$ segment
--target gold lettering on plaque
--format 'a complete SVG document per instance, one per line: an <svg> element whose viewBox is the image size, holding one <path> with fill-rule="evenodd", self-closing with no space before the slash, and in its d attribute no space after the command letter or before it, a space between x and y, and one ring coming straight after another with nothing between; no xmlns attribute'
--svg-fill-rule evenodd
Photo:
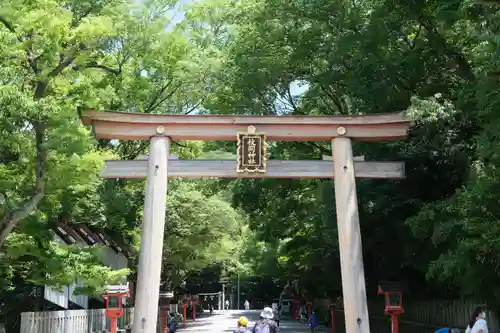
<svg viewBox="0 0 500 333"><path fill-rule="evenodd" d="M267 170L267 134L262 132L260 133L256 132L256 128L253 126L249 126L246 132L237 132L237 172L242 173L242 172L257 173L265 173Z"/></svg>
<svg viewBox="0 0 500 333"><path fill-rule="evenodd" d="M256 163L255 159L256 155L256 146L255 139L251 138L250 138L248 142L248 163L251 165L255 165Z"/></svg>

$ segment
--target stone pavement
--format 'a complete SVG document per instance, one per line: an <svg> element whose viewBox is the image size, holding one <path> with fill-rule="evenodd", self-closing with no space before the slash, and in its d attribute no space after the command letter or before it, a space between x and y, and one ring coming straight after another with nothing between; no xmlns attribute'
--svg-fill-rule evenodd
<svg viewBox="0 0 500 333"><path fill-rule="evenodd" d="M223 311L214 314L210 317L203 317L198 319L194 322L188 319L188 326L186 329L180 328L178 333L186 333L190 332L203 333L213 333L232 332L236 327L236 323L239 317L243 315L248 317L250 322L249 327L250 329L259 318L260 311L255 310L245 311L230 310L228 311ZM285 320L280 322L280 333L310 333L308 326L297 321ZM319 328L316 333L326 333L331 332L328 328Z"/></svg>

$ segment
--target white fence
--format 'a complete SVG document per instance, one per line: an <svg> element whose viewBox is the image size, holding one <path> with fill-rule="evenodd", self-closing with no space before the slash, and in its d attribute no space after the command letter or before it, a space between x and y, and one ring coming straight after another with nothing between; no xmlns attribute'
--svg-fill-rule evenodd
<svg viewBox="0 0 500 333"><path fill-rule="evenodd" d="M104 309L97 309L95 310L70 310L58 311L36 312L26 312L21 314L21 328L20 333L97 333L109 331L109 320L106 318ZM119 328L124 328L130 321L133 316L133 309L125 309L127 311L119 323Z"/></svg>
<svg viewBox="0 0 500 333"><path fill-rule="evenodd" d="M71 310L57 311L35 312L25 312L21 314L21 326L20 333L100 333L109 331L109 320L105 315L105 309L96 309L94 310ZM119 331L124 331L132 324L133 316L133 308L125 308L125 313L118 321L118 325ZM170 304L170 311L177 312L177 304ZM162 325L157 325L159 329Z"/></svg>

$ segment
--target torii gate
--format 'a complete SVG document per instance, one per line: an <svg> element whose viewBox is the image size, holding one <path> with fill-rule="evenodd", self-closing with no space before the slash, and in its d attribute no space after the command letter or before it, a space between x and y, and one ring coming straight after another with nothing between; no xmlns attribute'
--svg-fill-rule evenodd
<svg viewBox="0 0 500 333"><path fill-rule="evenodd" d="M127 140L150 140L149 160L123 161L109 161L101 175L106 178L147 178L144 213L140 251L134 317L132 333L156 333L163 240L166 210L167 178L204 178L209 177L238 178L334 178L344 306L347 333L369 333L369 323L355 178L387 178L398 179L404 177L404 162L376 162L354 161L351 141L386 141L403 139L407 137L411 122L401 114L326 117L322 116L245 116L223 115L161 115L137 113L103 112L88 110L81 116L84 124L92 125L96 138ZM169 159L171 140L238 140L238 161L182 160ZM332 161L267 161L267 141L332 141Z"/></svg>

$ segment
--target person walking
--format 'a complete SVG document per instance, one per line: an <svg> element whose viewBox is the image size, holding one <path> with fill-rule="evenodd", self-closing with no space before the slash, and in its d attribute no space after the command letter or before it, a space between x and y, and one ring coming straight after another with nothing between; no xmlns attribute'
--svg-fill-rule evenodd
<svg viewBox="0 0 500 333"><path fill-rule="evenodd" d="M273 310L269 307L265 307L261 312L259 321L257 322L253 328L252 333L279 333L279 328L275 321L273 320L274 316Z"/></svg>
<svg viewBox="0 0 500 333"><path fill-rule="evenodd" d="M274 312L274 320L279 328L280 325L281 310L281 306L279 304Z"/></svg>
<svg viewBox="0 0 500 333"><path fill-rule="evenodd" d="M484 308L482 307L476 307L471 316L470 320L466 329L465 333L489 333L486 320L486 313Z"/></svg>
<svg viewBox="0 0 500 333"><path fill-rule="evenodd" d="M177 321L174 313L169 313L168 322L168 328L167 326L168 333L175 333L177 330Z"/></svg>
<svg viewBox="0 0 500 333"><path fill-rule="evenodd" d="M312 311L310 315L309 321L309 325L311 330L311 333L316 333L317 327L319 327L319 325L317 317L315 311Z"/></svg>
<svg viewBox="0 0 500 333"><path fill-rule="evenodd" d="M237 328L232 332L235 333L251 333L251 332L248 328L249 321L247 317L243 316L239 318L237 322Z"/></svg>
<svg viewBox="0 0 500 333"><path fill-rule="evenodd" d="M306 323L308 322L306 310L305 312L305 308L301 307L300 310L300 322L305 324Z"/></svg>

